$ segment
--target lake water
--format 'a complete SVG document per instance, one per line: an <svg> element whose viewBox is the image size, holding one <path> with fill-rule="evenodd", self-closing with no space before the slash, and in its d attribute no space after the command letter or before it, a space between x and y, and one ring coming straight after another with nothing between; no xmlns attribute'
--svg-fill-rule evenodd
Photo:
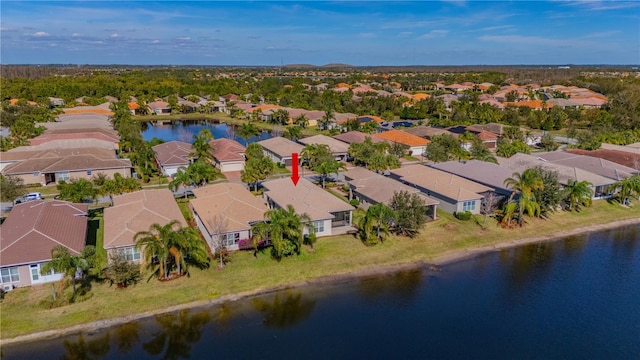
<svg viewBox="0 0 640 360"><path fill-rule="evenodd" d="M143 124L142 136L144 140L148 141L155 137L167 141L172 141L176 140L191 143L193 142L193 136L198 134L200 130L208 127L215 139L224 138L230 138L235 140L244 145L248 143L264 140L272 137L271 133L264 131L259 136L255 136L246 140L236 135L234 130L234 126L222 123L216 123L204 121L176 121L169 124L163 124L159 123L155 124L148 122Z"/></svg>
<svg viewBox="0 0 640 360"><path fill-rule="evenodd" d="M212 307L159 316L95 333L5 347L2 351L5 359L84 358L132 359L153 358L209 358L232 359L272 358L303 359L359 359L364 358L399 359L640 359L640 225L490 253L434 269L424 268L368 278L353 279L333 284L308 286Z"/></svg>

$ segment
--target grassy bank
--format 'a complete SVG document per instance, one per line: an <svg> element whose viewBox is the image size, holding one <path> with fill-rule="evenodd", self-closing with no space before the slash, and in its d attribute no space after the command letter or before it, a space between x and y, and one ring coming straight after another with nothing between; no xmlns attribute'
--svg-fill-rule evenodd
<svg viewBox="0 0 640 360"><path fill-rule="evenodd" d="M438 220L427 224L419 236L413 239L393 237L381 245L368 248L352 236L339 236L319 239L312 253L306 247L300 256L286 259L279 263L272 260L266 255L253 256L252 252L237 252L232 254L231 261L224 270L216 270L214 265L211 269L203 271L192 269L190 277L167 282L144 281L127 289L117 289L106 284L94 283L92 289L93 296L84 302L53 309L44 309L40 303L50 296L50 285L18 289L8 293L2 304L1 335L3 339L25 334L150 311L161 310L173 305L216 298L224 295L257 289L266 289L321 277L420 261L429 261L461 249L469 249L517 239L550 235L562 231L621 220L640 217L640 206L626 208L598 200L592 207L579 213L560 212L545 220L532 219L523 229L506 230L497 226L494 220L489 219L487 229L483 230L473 221L459 221L447 214L441 213Z"/></svg>

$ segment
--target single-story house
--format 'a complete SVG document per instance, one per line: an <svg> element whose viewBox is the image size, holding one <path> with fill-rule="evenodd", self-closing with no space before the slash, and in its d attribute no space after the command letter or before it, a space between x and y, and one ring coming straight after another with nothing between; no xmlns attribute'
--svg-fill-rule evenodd
<svg viewBox="0 0 640 360"><path fill-rule="evenodd" d="M372 134L369 134L358 131L348 131L350 132L343 133L333 136L333 138L341 141L349 145L353 143L363 143L367 138L371 138L372 142L377 143L386 142L386 140L380 139L372 136Z"/></svg>
<svg viewBox="0 0 640 360"><path fill-rule="evenodd" d="M343 142L322 134L309 137L299 139L298 142L304 145L327 145L332 154L336 160L345 161L348 155L349 146Z"/></svg>
<svg viewBox="0 0 640 360"><path fill-rule="evenodd" d="M480 214L482 201L487 194L495 190L486 186L440 170L421 165L409 165L401 168L390 170L391 177L416 188L428 196L436 199L440 201L440 208L447 212L452 213L469 211L474 214Z"/></svg>
<svg viewBox="0 0 640 360"><path fill-rule="evenodd" d="M310 218L315 231L316 236L331 236L335 228L347 228L351 226L354 207L332 195L305 178L301 178L296 186L289 178L283 178L281 179L262 182L265 189L264 196L270 208L278 207L286 209L288 205L292 205L298 214L307 214Z"/></svg>
<svg viewBox="0 0 640 360"><path fill-rule="evenodd" d="M135 234L141 231L149 231L150 226L155 223L163 226L176 219L184 227L188 226L171 191L167 189L159 189L157 190L142 190L113 197L113 206L104 209L104 247L110 255L122 250L127 260L139 262L142 258L141 249L136 249L134 240Z"/></svg>
<svg viewBox="0 0 640 360"><path fill-rule="evenodd" d="M638 173L638 170L604 159L584 155L574 154L563 151L555 151L551 152L548 152L536 154L539 158L551 163L567 166L571 166L597 174L617 181L631 176Z"/></svg>
<svg viewBox="0 0 640 360"><path fill-rule="evenodd" d="M283 137L275 137L257 142L263 147L263 151L266 157L270 158L274 162L283 164L289 166L292 164L292 153L300 153L304 147L297 143Z"/></svg>
<svg viewBox="0 0 640 360"><path fill-rule="evenodd" d="M0 266L1 284L4 290L10 290L16 287L26 286L57 281L63 278L63 273L55 273L41 274L41 269L43 265L52 259L51 251L56 245L61 245L68 249L72 255L79 255L82 251L86 244L88 221L87 223L88 204L78 204L57 200L36 200L16 205L4 222L0 234Z"/></svg>
<svg viewBox="0 0 640 360"><path fill-rule="evenodd" d="M57 131L47 131L43 134L30 140L30 146L38 146L46 144L53 141L60 141L58 140L67 141L86 140L105 141L111 143L111 149L117 150L120 139L118 135L104 129L93 129L91 130L87 129L87 131L67 131L63 132Z"/></svg>
<svg viewBox="0 0 640 360"><path fill-rule="evenodd" d="M580 155L585 155L611 161L618 164L623 165L636 170L636 171L640 171L640 151L633 152L618 150L616 148L608 149L603 145L600 149L589 151L590 150L574 149L566 149L568 153Z"/></svg>
<svg viewBox="0 0 640 360"><path fill-rule="evenodd" d="M223 138L213 140L210 142L211 150L217 166L223 172L240 171L244 169L245 161L245 155L246 147L234 140Z"/></svg>
<svg viewBox="0 0 640 360"><path fill-rule="evenodd" d="M402 130L410 134L421 137L421 138L430 139L435 136L446 134L449 132L445 129L428 126L421 125L413 127L407 128Z"/></svg>
<svg viewBox="0 0 640 360"><path fill-rule="evenodd" d="M192 159L189 155L194 151L190 143L178 141L171 141L153 146L152 149L155 153L155 159L158 166L162 173L167 176L171 176L175 175L180 167L186 167L191 163Z"/></svg>
<svg viewBox="0 0 640 360"><path fill-rule="evenodd" d="M263 200L255 196L242 185L231 183L221 183L193 189L195 198L189 202L189 206L194 215L196 223L212 251L216 251L216 238L219 232L223 239L221 244L229 250L236 250L240 248L252 247L251 232L251 225L264 220L264 213L269 210Z"/></svg>
<svg viewBox="0 0 640 360"><path fill-rule="evenodd" d="M476 160L469 160L467 161L451 161L431 164L430 167L450 173L495 189L496 194L500 196L507 197L511 196L512 189L504 184L505 179L513 177L513 171L493 163Z"/></svg>
<svg viewBox="0 0 640 360"><path fill-rule="evenodd" d="M382 203L386 205L390 205L392 198L396 192L405 191L411 194L416 193L424 202L427 208L426 215L432 220L436 220L437 206L440 202L423 194L416 188L409 186L391 178L376 173L361 167L355 167L343 173L344 176L348 183L354 197L360 201L360 206L365 208L378 203Z"/></svg>
<svg viewBox="0 0 640 360"><path fill-rule="evenodd" d="M25 184L37 184L46 185L52 183L57 183L61 180L80 179L91 179L96 173L102 173L111 178L116 172L125 177L130 177L132 165L129 159L117 159L114 150L95 148L72 148L70 149L59 149L19 152L7 152L2 154L3 160L6 164L5 157L16 161L2 168L2 175L14 175L23 180Z"/></svg>
<svg viewBox="0 0 640 360"><path fill-rule="evenodd" d="M159 115L167 115L171 114L171 109L168 103L163 101L155 101L147 104L147 105L150 110L152 114Z"/></svg>
<svg viewBox="0 0 640 360"><path fill-rule="evenodd" d="M390 130L381 133L375 134L374 137L407 146L409 149L410 155L415 156L422 156L424 152L426 147L431 141L415 135L413 135L401 130Z"/></svg>
<svg viewBox="0 0 640 360"><path fill-rule="evenodd" d="M527 170L538 166L551 171L557 172L558 176L558 180L561 185L566 186L570 180L579 181L587 181L591 183L594 191L593 199L609 198L611 194L609 190L610 185L616 181L614 180L574 166L567 166L546 161L541 158L531 155L521 153L517 153L509 158L497 157L499 165L507 168L511 171L521 173Z"/></svg>
<svg viewBox="0 0 640 360"><path fill-rule="evenodd" d="M497 141L499 137L492 133L481 128L476 128L472 126L453 126L445 129L451 134L457 137L464 134L464 133L468 132L478 137L485 144L488 149L493 149L497 148ZM470 150L472 143L468 142L461 145L465 150Z"/></svg>

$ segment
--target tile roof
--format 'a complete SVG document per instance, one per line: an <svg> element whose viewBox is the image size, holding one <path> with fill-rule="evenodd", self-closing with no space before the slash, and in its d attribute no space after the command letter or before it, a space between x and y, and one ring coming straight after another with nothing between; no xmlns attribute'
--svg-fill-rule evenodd
<svg viewBox="0 0 640 360"><path fill-rule="evenodd" d="M475 160L469 160L463 162L453 161L431 164L429 166L485 185L497 189L509 192L511 191L508 187L504 185L504 180L513 176L513 172L505 167L500 166L496 164Z"/></svg>
<svg viewBox="0 0 640 360"><path fill-rule="evenodd" d="M62 133L58 132L47 132L30 140L30 145L37 146L51 141L58 140L92 139L105 141L109 141L113 143L118 143L120 140L119 136L115 136L111 134L104 132L99 131L93 132L89 131L85 132L77 132L66 132Z"/></svg>
<svg viewBox="0 0 640 360"><path fill-rule="evenodd" d="M384 132L373 135L378 138L383 139L402 144L409 146L425 146L431 142L428 140L401 130L390 130L385 132Z"/></svg>
<svg viewBox="0 0 640 360"><path fill-rule="evenodd" d="M173 220L178 220L182 226L188 226L175 200L172 191L165 189L159 190L143 190L117 196L113 198L114 206L104 209L104 249L135 245L133 239L136 233L140 231L148 231L152 224L157 223L163 226Z"/></svg>
<svg viewBox="0 0 640 360"><path fill-rule="evenodd" d="M58 245L63 245L73 254L79 254L86 244L88 204L73 204L65 201L53 200L36 200L15 205L2 226L0 234L0 266L5 266L39 262L51 259L51 249Z"/></svg>
<svg viewBox="0 0 640 360"><path fill-rule="evenodd" d="M14 163L5 167L2 171L3 174L18 174L38 172L48 172L81 171L89 169L95 170L119 168L131 168L131 163L129 159L117 159L113 150L98 148L83 148L61 149L57 149L34 152L29 151L22 153L3 153L3 162L7 157L17 159L21 157L24 159Z"/></svg>
<svg viewBox="0 0 640 360"><path fill-rule="evenodd" d="M325 135L319 134L320 135L309 136L311 137L302 138L297 141L305 145L313 144L322 145L327 145L329 148L332 154L338 154L347 153L349 146L341 141Z"/></svg>
<svg viewBox="0 0 640 360"><path fill-rule="evenodd" d="M291 153L300 153L304 147L301 145L283 137L274 137L269 139L263 140L258 142L263 148L276 154L282 158L287 157L291 157Z"/></svg>
<svg viewBox="0 0 640 360"><path fill-rule="evenodd" d="M566 166L552 163L531 155L520 153L518 153L509 158L505 158L497 157L500 166L504 166L514 172L521 172L538 166L558 173L558 180L561 184L566 185L568 184L569 180L586 181L590 182L595 186L608 185L614 182L613 180L600 175L571 166Z"/></svg>
<svg viewBox="0 0 640 360"><path fill-rule="evenodd" d="M156 159L161 166L174 165L188 165L190 161L190 157L188 155L194 151L190 143L178 141L170 141L165 143L159 144L152 147L153 150L156 154Z"/></svg>
<svg viewBox="0 0 640 360"><path fill-rule="evenodd" d="M227 231L238 231L250 229L251 224L264 220L264 213L269 210L263 200L255 196L243 186L239 184L229 183L222 183L194 189L193 192L196 198L190 201L191 207L198 215L210 234L212 234L211 221L215 216L221 215L227 219Z"/></svg>
<svg viewBox="0 0 640 360"><path fill-rule="evenodd" d="M420 126L410 127L402 130L408 133L423 138L431 138L431 137L448 133L448 131L444 129L419 125Z"/></svg>
<svg viewBox="0 0 640 360"><path fill-rule="evenodd" d="M416 185L436 194L440 195L458 202L460 201L480 199L484 196L481 193L494 190L493 189L470 180L436 169L421 165L411 165L391 170L392 174L401 178L402 181Z"/></svg>
<svg viewBox="0 0 640 360"><path fill-rule="evenodd" d="M282 179L267 181L262 184L266 190L265 195L276 203L280 207L285 209L288 205L292 205L298 214L306 213L313 220L321 220L335 218L330 212L349 211L354 209L352 206L327 192L314 184L305 178L301 178L295 187L290 178L282 178Z"/></svg>
<svg viewBox="0 0 640 360"><path fill-rule="evenodd" d="M423 199L426 205L436 205L440 202L422 194L419 190L395 180L360 167L356 167L344 172L344 176L357 192L370 199L378 203L382 203L389 205L393 197L396 192L405 191L411 194L416 193Z"/></svg>
<svg viewBox="0 0 640 360"><path fill-rule="evenodd" d="M532 109L540 109L545 108L547 109L555 107L553 103L544 102L543 100L529 100L529 101L507 102L503 103L506 105L519 106L517 107L523 106L528 107Z"/></svg>
<svg viewBox="0 0 640 360"><path fill-rule="evenodd" d="M574 154L562 151L550 152L537 154L538 157L552 163L567 166L573 166L617 181L637 173L637 170L605 159L583 155Z"/></svg>
<svg viewBox="0 0 640 360"><path fill-rule="evenodd" d="M566 152L578 155L585 155L610 161L636 170L640 170L640 150L636 153L614 149L608 149L603 147L593 151L578 149L567 149Z"/></svg>
<svg viewBox="0 0 640 360"><path fill-rule="evenodd" d="M372 134L368 134L358 131L350 131L348 132L333 136L333 138L341 141L348 144L355 143L361 143L365 141L367 137L371 138L372 142L377 143L385 142L387 140L380 139L372 136Z"/></svg>
<svg viewBox="0 0 640 360"><path fill-rule="evenodd" d="M240 161L245 161L245 155L246 147L236 141L229 139L223 138L219 138L221 139L216 139L210 142L211 149L215 159L219 162Z"/></svg>

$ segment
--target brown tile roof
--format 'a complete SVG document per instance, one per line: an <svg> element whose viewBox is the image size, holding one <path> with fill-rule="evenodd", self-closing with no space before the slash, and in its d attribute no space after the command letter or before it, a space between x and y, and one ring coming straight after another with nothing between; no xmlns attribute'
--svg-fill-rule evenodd
<svg viewBox="0 0 640 360"><path fill-rule="evenodd" d="M167 109L169 108L169 104L167 102L161 101L155 101L147 104L149 108L153 110L156 109Z"/></svg>
<svg viewBox="0 0 640 360"><path fill-rule="evenodd" d="M420 137L400 130L390 130L385 132L384 132L373 135L378 138L388 140L397 143L403 144L409 146L425 146L431 142L426 139Z"/></svg>
<svg viewBox="0 0 640 360"><path fill-rule="evenodd" d="M263 200L255 196L241 185L232 183L222 183L194 189L193 192L196 198L190 201L191 206L211 235L213 232L210 223L215 216L220 215L227 219L227 231L238 231L250 229L251 224L264 220L264 214L268 209Z"/></svg>
<svg viewBox="0 0 640 360"><path fill-rule="evenodd" d="M81 171L90 169L94 170L120 168L131 168L131 161L127 159L117 159L113 150L97 148L76 148L72 149L64 149L46 150L40 151L35 154L28 152L22 155L32 155L24 160L9 165L2 170L2 174L19 174L41 172ZM18 157L21 153L15 153L11 155Z"/></svg>
<svg viewBox="0 0 640 360"><path fill-rule="evenodd" d="M348 182L354 187L357 192L370 199L378 203L382 203L389 205L393 197L396 192L405 191L411 194L415 193L421 196L426 205L438 205L439 201L431 198L420 193L420 190L404 184L395 180L360 167L355 167L344 173L345 178L350 179Z"/></svg>
<svg viewBox="0 0 640 360"><path fill-rule="evenodd" d="M283 137L274 137L269 139L263 140L258 142L263 148L272 152L276 154L282 158L287 157L291 157L291 153L300 153L304 147L301 145Z"/></svg>
<svg viewBox="0 0 640 360"><path fill-rule="evenodd" d="M543 100L528 100L530 101L508 102L503 103L508 106L509 105L521 107L528 107L532 109L542 109L543 107L547 109L555 107L553 103L544 102L544 104L543 105Z"/></svg>
<svg viewBox="0 0 640 360"><path fill-rule="evenodd" d="M65 140L88 139L92 139L105 141L109 141L115 143L119 143L120 139L117 135L113 136L106 133L100 132L68 132L64 133L46 133L30 140L30 145L35 146L43 144L51 141L58 140Z"/></svg>
<svg viewBox="0 0 640 360"><path fill-rule="evenodd" d="M282 179L267 181L262 184L266 190L265 195L276 203L280 207L285 209L288 205L292 205L298 214L306 213L313 220L321 220L334 218L331 212L345 211L354 210L352 206L325 191L305 178L301 178L295 187L289 177Z"/></svg>
<svg viewBox="0 0 640 360"><path fill-rule="evenodd" d="M188 165L190 161L189 154L193 152L191 144L179 141L170 141L165 143L159 144L152 147L153 150L156 154L156 159L161 166L174 165Z"/></svg>
<svg viewBox="0 0 640 360"><path fill-rule="evenodd" d="M575 154L563 151L555 151L536 154L539 158L552 163L567 166L571 166L603 176L615 180L620 180L637 173L637 170L605 159L582 155Z"/></svg>
<svg viewBox="0 0 640 360"><path fill-rule="evenodd" d="M569 149L565 151L572 154L580 155L584 155L588 156L602 159L626 166L633 169L640 170L640 153L635 153L601 148L596 150L591 151L579 149Z"/></svg>
<svg viewBox="0 0 640 360"><path fill-rule="evenodd" d="M219 138L221 139L216 139L210 142L212 153L217 162L245 161L245 155L246 147L236 141L229 139L223 138Z"/></svg>
<svg viewBox="0 0 640 360"><path fill-rule="evenodd" d="M104 209L104 249L128 246L134 245L133 239L136 233L140 231L148 231L152 224L157 223L163 226L173 220L178 220L182 226L188 226L175 200L171 191L166 189L159 190L144 190L113 197L114 206Z"/></svg>
<svg viewBox="0 0 640 360"><path fill-rule="evenodd" d="M431 127L420 125L421 126L411 127L402 130L408 133L423 138L430 138L434 136L445 134L447 133L447 130L439 128Z"/></svg>
<svg viewBox="0 0 640 360"><path fill-rule="evenodd" d="M418 186L428 190L431 192L459 202L459 201L479 199L483 197L481 193L494 190L486 186L443 171L421 165L411 165L391 170L392 174L399 177L404 181Z"/></svg>
<svg viewBox="0 0 640 360"><path fill-rule="evenodd" d="M332 154L343 154L348 152L349 146L343 142L335 139L331 137L325 135L319 134L320 135L309 136L311 137L302 138L297 141L305 145L313 144L322 145L327 145L329 148Z"/></svg>
<svg viewBox="0 0 640 360"><path fill-rule="evenodd" d="M385 140L374 137L370 134L368 134L358 131L350 131L348 132L333 136L333 138L339 140L348 144L355 143L361 143L365 141L368 136L375 143L379 143L387 141Z"/></svg>
<svg viewBox="0 0 640 360"><path fill-rule="evenodd" d="M72 254L79 254L86 244L88 204L73 204L65 201L53 200L37 200L20 204L14 207L2 226L0 234L0 266L5 266L39 262L51 259L51 249L59 244L67 247Z"/></svg>

